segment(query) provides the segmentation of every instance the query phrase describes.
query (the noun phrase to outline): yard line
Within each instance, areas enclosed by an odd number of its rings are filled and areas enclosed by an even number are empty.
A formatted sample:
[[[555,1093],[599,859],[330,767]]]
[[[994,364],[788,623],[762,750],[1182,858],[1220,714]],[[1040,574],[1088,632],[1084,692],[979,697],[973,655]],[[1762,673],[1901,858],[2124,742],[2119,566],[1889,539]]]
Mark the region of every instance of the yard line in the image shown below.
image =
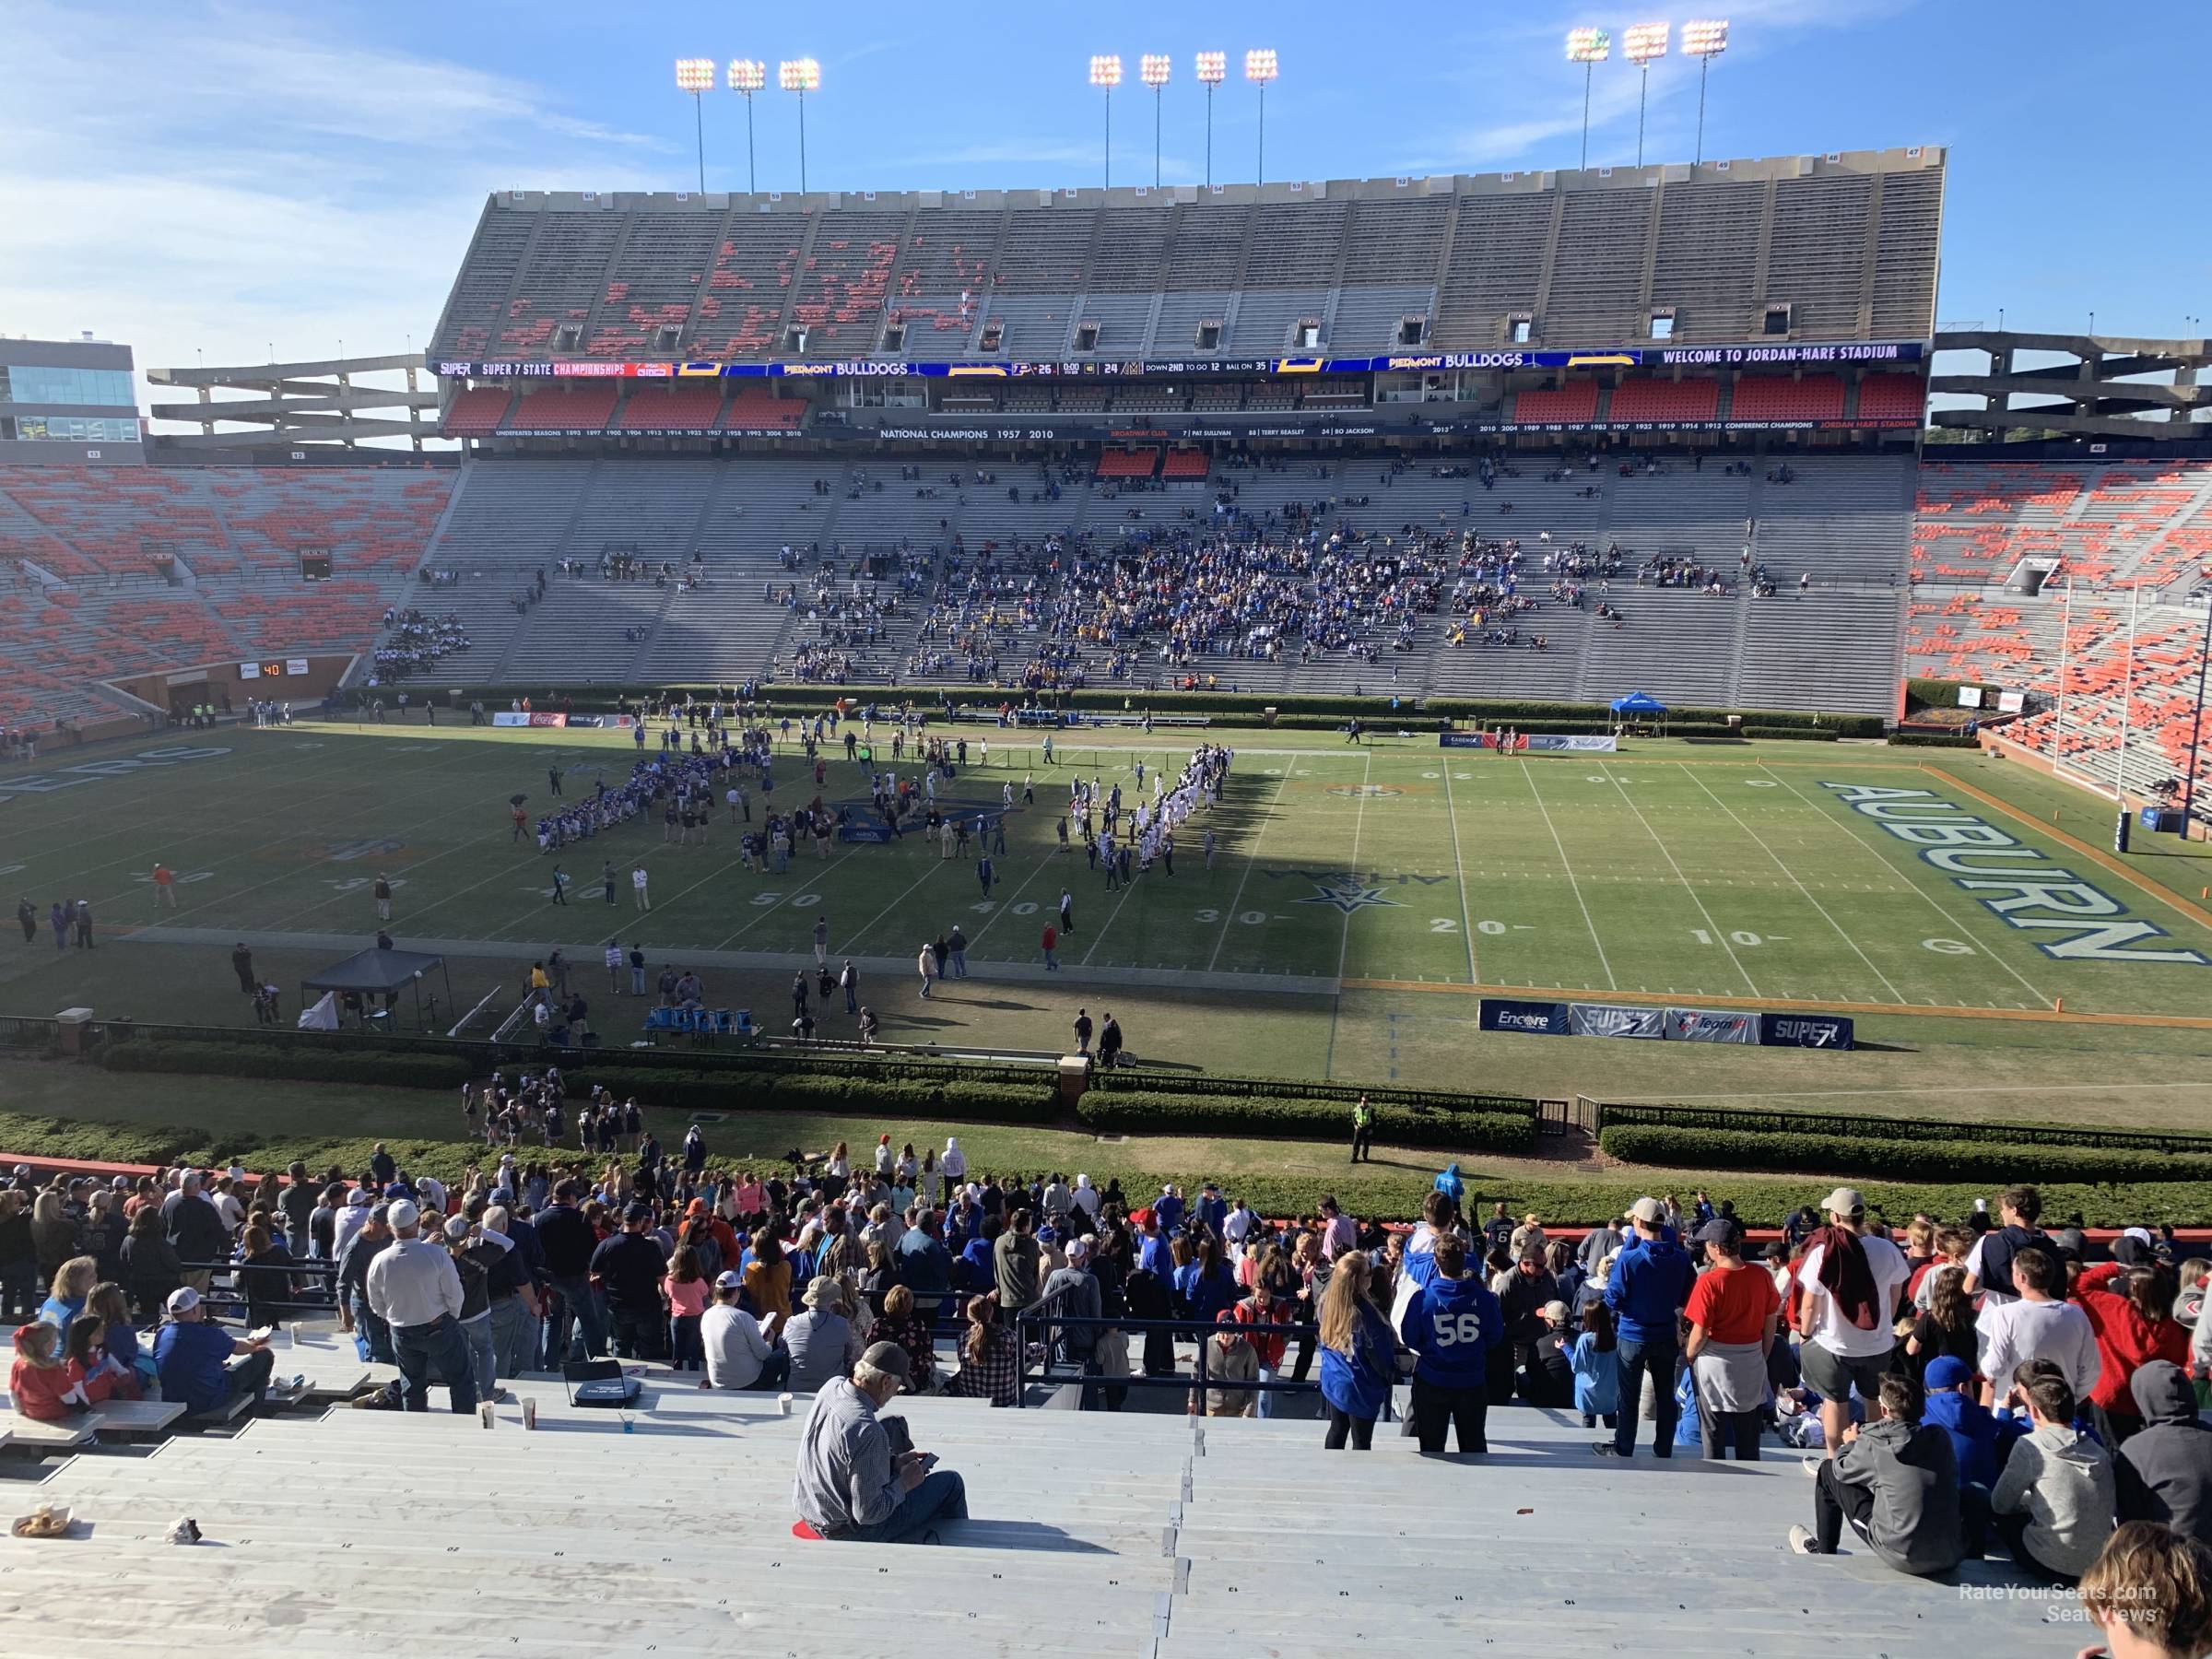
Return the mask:
[[[294,841],[311,840],[318,834],[328,833],[342,835],[344,831],[329,831],[316,827],[305,830],[294,830],[284,834],[249,847],[228,850],[232,856],[241,857],[249,862],[259,854]],[[179,838],[171,846],[228,835],[235,831],[237,821],[234,817],[218,828]],[[299,808],[334,798],[348,791],[330,791],[287,806],[286,816],[296,821]],[[87,875],[93,871],[110,869],[119,865],[127,866],[137,863],[135,855],[127,855],[122,858],[106,861],[72,873],[72,877]],[[146,888],[135,882],[134,888],[96,900],[95,906],[120,904]],[[135,832],[143,835],[146,831],[145,823],[135,821],[124,830],[114,833]],[[229,811],[239,796],[234,792],[225,802],[225,810]],[[300,873],[295,868],[287,876]],[[153,861],[149,859],[147,865],[149,870]],[[280,793],[283,785],[276,785]],[[265,882],[257,885],[271,885]]]
[[[1898,1003],[1901,1005],[1908,1001],[1852,937],[1810,892],[1784,860],[1687,764],[1683,762],[1682,770],[1755,841],[1794,884],[1800,892],[1861,959]]]
[[[1757,986],[1738,959],[1724,932],[1721,930],[1677,861],[1630,795],[1621,781],[1613,775],[1610,768],[1600,768],[1606,779],[1612,782],[1666,859],[1677,880],[1697,906],[1714,939],[1720,943],[1753,996],[1759,995]]]
[[[1847,818],[1841,823],[1846,838],[1867,852],[1888,871],[1896,874],[1898,869],[1886,855],[1877,843],[1869,841],[1860,834],[1854,822]],[[2038,990],[2003,957],[1984,947],[1976,947],[1994,960],[2045,1007],[2054,1006],[2053,1000]],[[1908,870],[1905,877],[1907,886],[1924,899],[1947,924],[1958,924],[1959,920],[1931,893],[1912,879]],[[1812,808],[1823,821],[1832,826],[1838,822],[1832,815],[1819,807],[1815,798],[1805,795],[1785,779],[1776,776],[1776,782]],[[1761,767],[1771,776],[1775,775],[1772,769]]]
[[[1452,751],[1444,750],[1441,768],[1446,787],[1448,818],[1451,825],[1454,872],[1457,878],[1462,913],[1463,935],[1466,943],[1469,983],[1479,983],[1467,896],[1467,877],[1461,857],[1452,785]]]
[[[779,900],[777,904],[758,907],[759,913],[750,922],[712,948],[721,950],[782,909],[786,907],[800,895],[795,891],[790,898]],[[826,877],[856,854],[864,843],[856,842],[853,847],[835,859],[824,864],[817,859],[817,873]],[[704,883],[734,867],[738,861],[732,861],[716,872],[673,895],[671,899],[679,899]],[[798,885],[801,889],[815,884],[802,881]]]
[[[1597,954],[1608,982],[1608,988],[1618,990],[1618,983],[1605,953],[1561,840],[1536,787],[1527,761],[1524,759],[1520,763],[1535,802],[1552,837]]]
[[[1252,848],[1230,905],[1223,913],[1222,929],[1206,966],[1206,971],[1212,971],[1241,903],[1241,896],[1252,870],[1256,865],[1260,843],[1279,806],[1279,802],[1295,770],[1293,765],[1286,764],[1276,794],[1270,802],[1267,815],[1255,831]]]
[[[935,872],[952,861],[944,860],[940,854],[924,852],[925,867],[922,875],[874,917],[836,953],[841,957],[855,954],[858,941],[864,940],[874,928],[893,912]]]
[[[291,868],[263,881],[224,895],[220,899],[206,900],[170,914],[167,924],[174,924],[182,916],[200,913],[214,906],[232,903],[249,894],[296,877],[300,874],[300,868]],[[483,810],[483,802],[470,802],[421,820],[411,828],[440,822],[459,813]],[[247,857],[289,841],[311,838],[326,830],[307,830],[282,837],[248,851]]]
[[[1135,889],[1135,878],[1123,884],[1121,897],[1091,939],[1090,945],[1077,962],[1078,966],[1087,965],[1114,921]]]
[[[1371,768],[1372,750],[1369,749],[1366,754],[1355,822],[1355,834],[1349,866],[1357,880],[1360,841],[1363,829],[1364,807]],[[1344,913],[1339,959],[1336,976],[1341,982],[1348,951],[1349,929],[1352,912],[1347,909]]]
[[[994,912],[971,939],[970,947],[972,951],[996,922],[1006,914],[1038,876],[1054,865],[1054,862],[1062,856],[1056,848],[1048,848],[1047,852],[1037,861],[1028,877]]]

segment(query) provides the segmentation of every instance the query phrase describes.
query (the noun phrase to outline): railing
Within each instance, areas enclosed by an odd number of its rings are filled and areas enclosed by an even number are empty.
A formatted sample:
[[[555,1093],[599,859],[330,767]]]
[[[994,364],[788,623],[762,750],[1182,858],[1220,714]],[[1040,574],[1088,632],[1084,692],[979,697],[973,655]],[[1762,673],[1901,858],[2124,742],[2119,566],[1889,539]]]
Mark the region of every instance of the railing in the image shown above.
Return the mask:
[[[255,1305],[270,1306],[320,1315],[333,1313],[337,1308],[335,1279],[339,1265],[327,1259],[296,1257],[283,1266],[263,1267],[234,1260],[180,1263],[183,1273],[204,1272],[231,1280],[226,1288],[211,1288],[203,1300],[213,1306],[236,1309],[247,1306],[249,1299],[238,1282],[246,1272],[278,1274],[295,1279],[327,1279],[330,1285],[318,1292],[284,1298],[260,1297],[253,1299]]]
[[[1202,1403],[1210,1385],[1207,1340],[1214,1327],[1188,1319],[1152,1320],[1065,1314],[1057,1310],[1066,1292],[1022,1311],[1017,1317],[1019,1355],[1016,1406],[1023,1406],[1032,1375],[1028,1356],[1033,1340],[1041,1346],[1045,1358],[1034,1379],[1049,1386],[1081,1383],[1087,1387],[1129,1387],[1181,1390]],[[1071,1371],[1053,1360],[1054,1330],[1117,1330],[1138,1335],[1159,1331],[1199,1337],[1192,1373],[1148,1376],[1140,1371],[1109,1377],[1078,1369]],[[1284,1380],[1279,1375],[1271,1381],[1240,1379],[1221,1384],[1238,1393],[1319,1394],[1318,1379]],[[1240,1334],[1263,1335],[1303,1344],[1318,1341],[1319,1324],[1308,1322],[1233,1326]]]

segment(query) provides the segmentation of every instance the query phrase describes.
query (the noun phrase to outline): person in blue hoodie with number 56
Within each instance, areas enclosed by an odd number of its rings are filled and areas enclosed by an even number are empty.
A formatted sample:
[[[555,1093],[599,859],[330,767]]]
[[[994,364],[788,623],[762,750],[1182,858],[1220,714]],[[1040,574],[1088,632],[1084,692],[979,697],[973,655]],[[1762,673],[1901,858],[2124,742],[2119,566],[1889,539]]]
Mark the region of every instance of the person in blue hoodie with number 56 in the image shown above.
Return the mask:
[[[1400,1325],[1400,1339],[1418,1356],[1413,1388],[1413,1412],[1421,1451],[1425,1455],[1443,1453],[1447,1426],[1455,1427],[1459,1453],[1487,1453],[1488,1352],[1503,1339],[1504,1324],[1499,1300],[1477,1277],[1466,1273],[1465,1244],[1456,1234],[1446,1234],[1435,1240],[1433,1275],[1408,1302]]]
[[[1603,1299],[1617,1319],[1618,1421],[1613,1438],[1593,1445],[1598,1456],[1632,1457],[1642,1382],[1648,1374],[1655,1397],[1656,1419],[1653,1453],[1659,1459],[1671,1457],[1678,1416],[1675,1372],[1679,1342],[1678,1319],[1696,1277],[1688,1257],[1665,1229],[1663,1206],[1648,1196],[1639,1199],[1630,1211],[1634,1233],[1619,1251]]]

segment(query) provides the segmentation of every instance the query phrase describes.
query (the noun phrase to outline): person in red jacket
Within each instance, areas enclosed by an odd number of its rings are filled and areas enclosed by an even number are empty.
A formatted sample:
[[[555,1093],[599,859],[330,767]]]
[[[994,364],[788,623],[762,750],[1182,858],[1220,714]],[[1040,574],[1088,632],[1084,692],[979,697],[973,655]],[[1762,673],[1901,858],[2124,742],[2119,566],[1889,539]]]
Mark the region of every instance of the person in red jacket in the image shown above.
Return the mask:
[[[63,1358],[63,1335],[57,1326],[34,1321],[15,1329],[15,1358],[10,1371],[9,1393],[14,1410],[22,1417],[43,1421],[60,1420],[107,1397],[113,1379],[74,1380]]]
[[[1250,1295],[1234,1304],[1225,1316],[1241,1327],[1256,1353],[1259,1382],[1276,1382],[1287,1346],[1286,1335],[1255,1328],[1289,1324],[1294,1309],[1289,1300],[1274,1293],[1264,1276],[1254,1282]],[[1275,1396],[1271,1391],[1257,1391],[1256,1415],[1271,1418]]]
[[[2076,1280],[2073,1296],[2090,1322],[2097,1342],[2101,1370],[2088,1398],[2112,1421],[2113,1444],[2141,1427],[2141,1417],[2130,1388],[2137,1368],[2157,1359],[2187,1368],[2191,1333],[2171,1316],[2177,1293],[2174,1278],[2165,1268],[2117,1260],[2084,1270]]]

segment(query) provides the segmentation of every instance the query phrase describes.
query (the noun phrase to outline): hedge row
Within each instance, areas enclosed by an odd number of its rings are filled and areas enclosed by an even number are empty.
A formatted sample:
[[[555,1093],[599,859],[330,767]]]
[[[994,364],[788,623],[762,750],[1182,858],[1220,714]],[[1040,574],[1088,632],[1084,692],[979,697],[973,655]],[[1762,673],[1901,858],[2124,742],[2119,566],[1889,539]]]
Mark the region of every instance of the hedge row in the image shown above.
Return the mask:
[[[224,1076],[241,1077],[458,1089],[477,1070],[465,1057],[416,1053],[378,1053],[361,1051],[322,1052],[209,1041],[126,1041],[107,1044],[99,1054],[100,1063],[112,1070]]]
[[[429,1039],[239,1031],[192,1039],[151,1038],[141,1028],[131,1039],[108,1043],[99,1052],[101,1063],[119,1070],[186,1072],[412,1087],[455,1087],[495,1067],[511,1074],[543,1063],[536,1050],[493,1051],[479,1043],[450,1043]],[[931,1089],[1001,1084],[1024,1091],[1052,1088],[1052,1075],[1040,1066],[909,1057],[873,1059],[832,1053],[617,1048],[574,1052],[565,1056],[564,1074],[574,1093],[587,1094],[593,1081],[624,1093],[661,1089],[661,1079],[678,1079],[729,1090],[770,1087],[785,1078],[841,1079],[863,1091],[900,1084]],[[1294,1088],[1309,1099],[1348,1106],[1360,1098],[1421,1111],[1500,1112],[1534,1120],[1537,1103],[1525,1097],[1244,1076],[1124,1072],[1098,1073],[1094,1090],[1275,1098]],[[414,1059],[436,1063],[420,1068],[394,1064]]]
[[[1672,1167],[1756,1171],[1790,1170],[1812,1173],[1873,1177],[1895,1181],[1981,1181],[2000,1183],[2029,1178],[2038,1182],[2113,1182],[2212,1179],[2212,1153],[2171,1154],[2148,1149],[2038,1147],[2030,1152],[1972,1141],[1863,1140],[1814,1135],[1621,1125],[1606,1128],[1598,1137],[1603,1151],[1626,1161]]]
[[[1077,1114],[1084,1126],[1101,1133],[1222,1135],[1285,1139],[1349,1139],[1349,1115],[1343,1102],[1324,1100],[1236,1098],[1093,1090],[1082,1097]],[[1531,1150],[1536,1126],[1530,1117],[1502,1112],[1419,1112],[1386,1103],[1376,1108],[1376,1139],[1391,1145],[1524,1154]]]
[[[1982,747],[1979,737],[1957,734],[1899,731],[1891,734],[1887,741],[1893,747],[1924,747],[1947,748],[1976,749]]]
[[[252,1170],[281,1169],[296,1159],[314,1169],[362,1170],[380,1138],[403,1168],[453,1182],[486,1156],[481,1143],[386,1134],[376,1137],[285,1132],[214,1138],[202,1129],[0,1112],[0,1149],[29,1156],[156,1164],[245,1162]],[[1430,1171],[1383,1164],[1321,1176],[1247,1174],[1223,1180],[1226,1189],[1270,1216],[1310,1214],[1322,1192],[1334,1192],[1350,1214],[1394,1220],[1414,1218],[1430,1183]],[[1469,1208],[1480,1212],[1498,1200],[1565,1225],[1621,1214],[1635,1198],[1655,1189],[1686,1197],[1703,1178],[1696,1171],[1592,1180],[1525,1181],[1465,1168]],[[2212,1222],[2212,1183],[2169,1180],[2119,1188],[2060,1182],[2042,1186],[2046,1210],[2059,1216],[2079,1211],[2088,1226],[2118,1226],[2161,1219],[2187,1225]],[[1133,1146],[1087,1147],[1079,1166],[1100,1184],[1115,1178],[1134,1195],[1172,1180],[1190,1191],[1225,1172],[1198,1165],[1169,1170],[1137,1160]],[[1895,1219],[1921,1210],[1944,1218],[1962,1218],[1989,1185],[1860,1182],[1868,1205]],[[1717,1190],[1750,1225],[1777,1225],[1792,1210],[1822,1195],[1804,1181],[1745,1179]],[[883,1126],[919,1144],[959,1132],[976,1167],[1028,1172],[1036,1154],[995,1146],[990,1127],[970,1135],[958,1124],[889,1121]],[[771,1151],[733,1152],[716,1126],[708,1126],[710,1157],[760,1167],[777,1161]],[[664,1142],[680,1133],[681,1123],[655,1113]]]
[[[637,1093],[646,1104],[684,1112],[854,1112],[1042,1126],[1059,1122],[1065,1113],[1052,1077],[1039,1072],[1014,1082],[980,1081],[954,1073],[924,1077],[866,1072],[759,1071],[605,1068],[586,1055],[563,1072],[567,1095],[583,1099],[598,1082],[619,1094]],[[1084,1096],[1077,1116],[1086,1126],[1107,1132],[1200,1134],[1259,1137],[1335,1138],[1348,1135],[1349,1102],[1344,1098],[1281,1096],[1260,1092],[1261,1079],[1232,1079],[1253,1092],[1194,1093],[1174,1088],[1092,1090]],[[110,1045],[101,1062],[116,1070],[186,1073],[393,1087],[456,1088],[476,1071],[465,1057],[259,1049],[240,1043],[135,1041]],[[1487,1102],[1508,1110],[1417,1110],[1409,1100],[1377,1100],[1378,1138],[1395,1144],[1511,1152],[1528,1151],[1536,1129],[1530,1102],[1470,1096],[1470,1108]]]
[[[1651,1127],[1752,1134],[1849,1137],[1854,1140],[1982,1142],[2012,1147],[2023,1146],[2212,1152],[2212,1135],[2109,1129],[2096,1126],[2025,1124],[2011,1121],[1982,1123],[1848,1113],[1669,1105],[1605,1103],[1601,1111],[1604,1127]]]

